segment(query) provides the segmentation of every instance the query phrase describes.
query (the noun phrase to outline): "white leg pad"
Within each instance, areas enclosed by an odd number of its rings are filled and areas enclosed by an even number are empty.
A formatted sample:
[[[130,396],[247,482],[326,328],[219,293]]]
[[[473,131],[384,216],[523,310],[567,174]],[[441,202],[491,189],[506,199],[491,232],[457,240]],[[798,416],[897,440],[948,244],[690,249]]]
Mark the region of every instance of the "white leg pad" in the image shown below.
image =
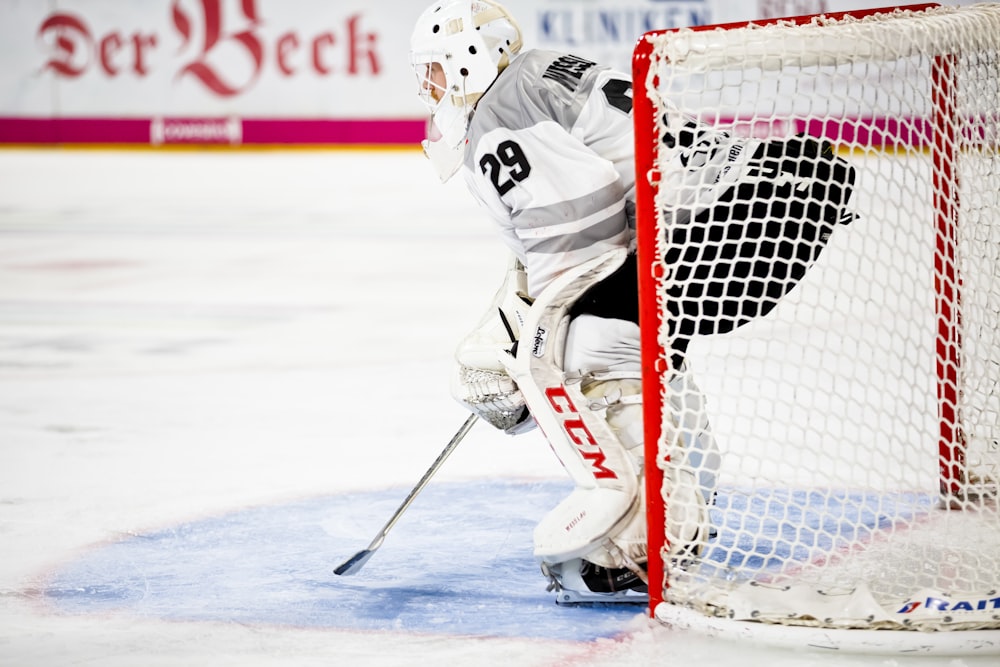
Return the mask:
[[[577,487],[574,492],[543,519],[535,529],[536,557],[547,562],[559,562],[578,557],[590,551],[632,517],[639,497],[640,480],[634,461],[605,417],[604,410],[592,410],[579,381],[568,380],[563,368],[570,306],[590,287],[617,269],[625,259],[626,251],[619,248],[560,276],[540,294],[528,312],[517,353],[509,370],[522,392],[532,415]]]
[[[588,555],[610,533],[614,532],[621,522],[635,516],[635,499],[619,489],[599,488],[577,488],[539,522],[534,531],[534,556],[544,562],[557,563]]]
[[[557,278],[534,302],[525,321],[516,357],[508,368],[541,430],[577,488],[539,523],[534,534],[536,557],[544,563],[561,563],[579,557],[606,568],[628,567],[646,561],[646,527],[644,495],[642,410],[638,328],[633,323],[583,315],[570,322],[569,308],[588,288],[621,266],[625,251],[613,251]],[[671,424],[666,425],[671,463],[668,469],[669,512],[677,531],[669,537],[678,554],[696,552],[708,537],[708,509],[714,490],[720,456],[708,426],[703,397],[685,369],[680,369],[670,385]]]

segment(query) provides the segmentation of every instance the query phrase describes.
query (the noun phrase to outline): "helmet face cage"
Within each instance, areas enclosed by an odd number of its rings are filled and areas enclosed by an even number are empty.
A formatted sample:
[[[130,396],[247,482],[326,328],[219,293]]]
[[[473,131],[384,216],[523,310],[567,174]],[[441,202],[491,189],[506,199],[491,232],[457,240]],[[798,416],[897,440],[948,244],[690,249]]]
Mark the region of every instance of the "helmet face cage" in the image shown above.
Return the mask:
[[[434,114],[447,95],[447,81],[443,72],[443,68],[438,61],[422,63],[414,63],[413,67],[417,76],[419,90],[418,94],[421,101],[427,108],[430,113]]]
[[[521,47],[521,32],[515,21],[503,7],[489,0],[441,0],[426,10],[417,21],[411,40],[411,63],[417,75],[420,98],[428,108],[444,141],[454,148],[462,143],[471,111],[477,101]]]

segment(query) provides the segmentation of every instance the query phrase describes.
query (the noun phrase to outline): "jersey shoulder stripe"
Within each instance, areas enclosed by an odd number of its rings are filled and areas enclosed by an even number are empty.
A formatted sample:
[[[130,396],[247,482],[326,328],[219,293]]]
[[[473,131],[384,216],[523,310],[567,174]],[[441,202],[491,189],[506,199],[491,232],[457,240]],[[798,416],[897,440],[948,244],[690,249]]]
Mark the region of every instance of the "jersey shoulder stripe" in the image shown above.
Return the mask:
[[[575,125],[594,87],[598,72],[609,69],[578,56],[536,49],[520,54],[501,74],[477,104],[468,133],[471,153],[481,137],[499,128],[514,132],[532,127],[542,121],[554,121],[568,131]]]

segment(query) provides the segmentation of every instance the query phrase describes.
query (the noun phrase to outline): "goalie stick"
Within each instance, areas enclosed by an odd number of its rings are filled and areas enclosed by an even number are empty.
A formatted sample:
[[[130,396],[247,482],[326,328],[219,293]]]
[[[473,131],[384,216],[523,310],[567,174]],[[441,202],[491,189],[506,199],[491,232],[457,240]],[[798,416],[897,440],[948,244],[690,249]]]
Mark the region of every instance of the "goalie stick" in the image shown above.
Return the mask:
[[[424,487],[466,435],[477,420],[479,415],[472,414],[465,422],[398,508],[379,532],[367,548],[358,552],[334,570],[335,575],[352,575],[358,572],[374,554],[381,545],[390,530]]]

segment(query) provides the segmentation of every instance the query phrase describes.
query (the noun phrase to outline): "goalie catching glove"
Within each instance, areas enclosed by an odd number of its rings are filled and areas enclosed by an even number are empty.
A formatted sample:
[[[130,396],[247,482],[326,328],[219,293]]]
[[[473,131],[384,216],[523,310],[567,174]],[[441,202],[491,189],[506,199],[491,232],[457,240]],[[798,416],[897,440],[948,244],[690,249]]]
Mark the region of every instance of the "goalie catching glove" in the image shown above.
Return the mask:
[[[511,257],[503,284],[495,294],[489,308],[475,328],[458,345],[455,355],[457,364],[451,382],[451,393],[454,398],[493,426],[509,434],[518,434],[531,430],[535,426],[520,390],[500,359],[511,354],[517,343],[525,316],[532,300],[526,294],[526,274],[518,259]]]

